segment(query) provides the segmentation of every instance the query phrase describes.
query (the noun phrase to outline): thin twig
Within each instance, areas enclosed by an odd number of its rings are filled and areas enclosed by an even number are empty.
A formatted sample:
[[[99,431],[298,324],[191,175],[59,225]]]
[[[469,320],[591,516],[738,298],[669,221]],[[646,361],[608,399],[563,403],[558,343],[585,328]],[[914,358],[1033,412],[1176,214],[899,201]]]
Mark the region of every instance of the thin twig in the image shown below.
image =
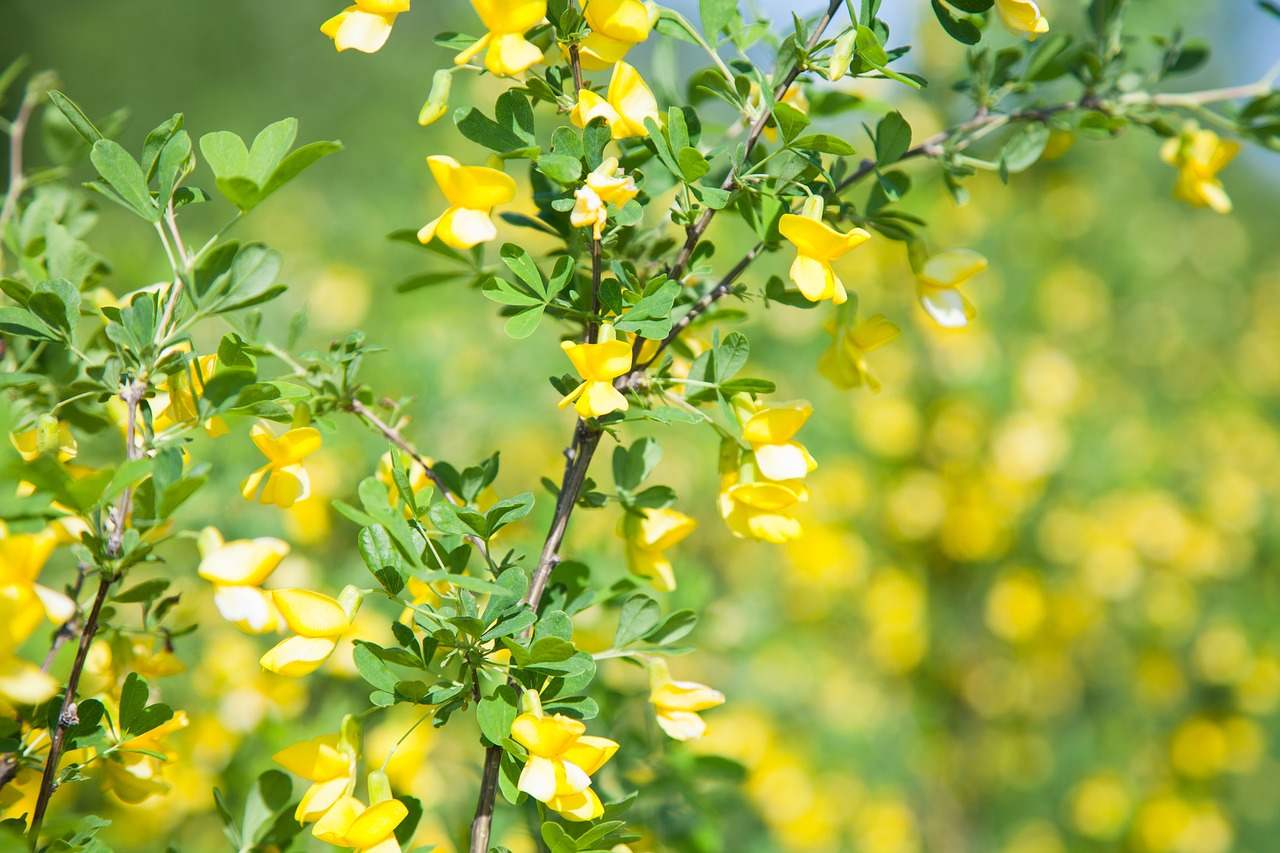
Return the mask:
[[[0,212],[0,270],[3,270],[3,233],[9,221],[15,213],[18,199],[25,187],[25,179],[23,163],[23,150],[27,128],[38,97],[28,88],[9,131],[10,141],[8,186]]]
[[[716,212],[714,208],[706,207],[694,225],[688,228],[686,240],[668,274],[671,279],[679,281],[686,270],[696,248]],[[743,160],[747,160],[772,114],[772,108],[765,108],[756,118],[744,143]],[[844,0],[829,0],[828,8],[816,24],[806,49],[811,49],[816,45],[833,16]],[[774,102],[780,101],[798,77],[802,70],[799,64],[794,64],[774,90]],[[727,192],[735,189],[738,179],[732,168],[719,189]]]
[[[602,273],[602,251],[600,238],[593,234],[590,249],[592,268],[591,301],[591,312],[588,322],[586,337],[587,343],[593,343],[597,341],[599,326],[598,317],[600,309],[599,302],[599,295]]]
[[[51,795],[57,786],[57,770],[61,757],[67,729],[78,723],[76,697],[80,679],[91,643],[97,631],[99,616],[114,580],[106,575],[100,575],[98,590],[81,632],[79,645],[63,697],[62,706],[51,742],[36,804],[33,811],[28,839],[32,850],[37,850],[40,831]]]

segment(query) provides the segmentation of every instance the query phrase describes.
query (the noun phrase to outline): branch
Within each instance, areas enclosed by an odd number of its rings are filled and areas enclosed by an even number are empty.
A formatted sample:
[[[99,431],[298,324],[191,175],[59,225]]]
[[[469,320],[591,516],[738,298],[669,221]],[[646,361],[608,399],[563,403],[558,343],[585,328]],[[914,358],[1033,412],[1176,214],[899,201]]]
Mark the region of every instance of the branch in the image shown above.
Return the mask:
[[[32,850],[37,849],[40,831],[51,795],[58,785],[56,778],[65,740],[66,729],[78,723],[76,697],[80,679],[91,643],[97,632],[99,615],[115,579],[101,574],[98,590],[81,632],[78,650],[70,673],[55,731],[52,738],[28,837]]]
[[[9,132],[10,136],[9,167],[8,186],[0,212],[0,269],[3,269],[3,235],[9,221],[15,213],[18,199],[25,187],[25,178],[23,166],[23,150],[27,128],[38,97],[28,87]]]
[[[591,313],[588,322],[586,339],[587,343],[596,343],[598,334],[599,294],[602,274],[601,241],[593,232],[590,249],[592,268]]]
[[[348,410],[377,430],[385,437],[406,453],[422,468],[429,479],[445,499],[457,507],[462,505],[461,500],[450,492],[433,467],[407,440],[397,428],[385,422],[375,413],[354,397],[349,403]],[[493,565],[486,542],[475,534],[465,536],[479,551],[489,565]]]
[[[694,251],[715,213],[715,209],[709,207],[704,209],[695,224],[688,229],[686,240],[668,274],[668,278],[679,281],[686,270]],[[753,123],[744,144],[743,161],[747,160],[772,114],[772,108],[765,108]],[[817,43],[837,10],[843,5],[843,0],[829,0],[826,11],[816,24],[805,50],[811,50]],[[797,61],[774,90],[774,102],[781,100],[803,69]],[[738,181],[732,168],[719,189],[732,192]]]

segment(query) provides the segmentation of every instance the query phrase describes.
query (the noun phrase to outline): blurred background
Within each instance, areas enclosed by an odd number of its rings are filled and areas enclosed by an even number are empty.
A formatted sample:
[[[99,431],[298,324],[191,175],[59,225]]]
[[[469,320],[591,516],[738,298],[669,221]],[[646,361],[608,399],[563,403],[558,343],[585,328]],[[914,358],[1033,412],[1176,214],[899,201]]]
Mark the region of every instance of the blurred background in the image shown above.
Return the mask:
[[[665,739],[652,723],[643,672],[613,660],[600,668],[601,716],[590,729],[624,743],[599,785],[607,800],[640,789],[632,815],[646,851],[856,851],[860,853],[1217,853],[1273,851],[1280,833],[1280,655],[1277,492],[1280,481],[1280,265],[1277,157],[1247,152],[1223,174],[1237,211],[1228,218],[1175,203],[1157,139],[1136,131],[1106,142],[1083,141],[1004,186],[991,174],[970,181],[971,203],[955,207],[928,162],[910,168],[919,187],[906,206],[931,221],[930,247],[979,249],[992,266],[966,289],[980,317],[964,332],[940,332],[918,308],[902,245],[877,237],[838,266],[866,313],[884,312],[905,334],[870,358],[885,384],[881,394],[839,392],[815,373],[828,309],[752,311],[752,374],[777,380],[780,399],[809,398],[817,411],[800,435],[819,461],[801,540],[784,547],[733,540],[715,513],[715,436],[690,428],[658,430],[667,452],[655,480],[676,487],[700,529],[671,552],[680,584],[663,605],[699,609],[698,654],[672,659],[673,675],[723,689],[728,704],[707,714],[709,735],[685,748]],[[337,54],[317,29],[341,2],[6,0],[0,8],[0,61],[26,53],[35,69],[57,69],[64,90],[93,116],[128,107],[124,145],[138,149],[148,129],[179,110],[193,136],[225,128],[249,137],[275,118],[298,116],[301,141],[340,138],[347,147],[263,206],[236,236],[265,240],[285,254],[288,309],[307,308],[309,347],[359,328],[389,350],[365,367],[378,395],[415,397],[408,434],[423,452],[461,467],[501,450],[500,495],[538,491],[539,508],[507,541],[534,550],[552,506],[537,479],[558,476],[571,423],[545,378],[566,371],[552,323],[524,342],[507,339],[490,301],[458,284],[396,294],[396,283],[435,268],[434,256],[385,238],[436,217],[442,202],[422,159],[433,152],[483,159],[446,121],[425,130],[414,122],[435,70],[452,58],[430,40],[440,30],[480,30],[467,2],[418,0],[379,55]],[[91,780],[58,793],[54,816],[66,820],[93,803],[117,819],[108,839],[119,851],[224,850],[209,790],[216,785],[238,800],[283,744],[335,730],[342,714],[364,709],[366,691],[341,649],[320,676],[294,681],[262,672],[256,661],[270,640],[244,636],[218,619],[190,546],[167,554],[184,613],[203,630],[179,642],[160,690],[192,723],[169,741],[181,757],[165,771],[174,789],[129,811]],[[194,452],[214,461],[216,479],[183,511],[191,528],[215,523],[228,538],[281,534],[295,546],[273,586],[366,584],[351,524],[328,508],[371,473],[385,445],[346,420],[310,464],[318,496],[287,513],[235,499],[236,483],[260,462],[244,426]],[[427,807],[416,842],[455,851],[474,806],[480,750],[467,721],[439,733],[421,726],[390,763],[393,785]],[[1188,88],[1253,81],[1274,60],[1280,27],[1247,2],[1168,2],[1135,3],[1134,33],[1167,34],[1176,25],[1214,40],[1214,57]],[[885,3],[897,41],[917,45],[908,59],[935,84],[919,95],[860,81],[852,92],[896,103],[921,137],[968,115],[949,87],[964,58],[921,3]],[[89,242],[115,262],[108,286],[120,294],[165,278],[168,265],[151,235],[125,213],[107,209]],[[611,510],[574,516],[567,553],[592,565],[604,586],[625,574]],[[398,712],[371,718],[365,754],[375,766],[415,718]],[[608,646],[616,615],[596,608],[579,620],[577,641],[589,650]],[[500,807],[499,839],[517,853],[536,850],[522,816]],[[452,104],[490,100],[501,84],[458,75]],[[182,214],[186,234],[207,235],[227,214],[205,204]],[[1082,2],[1048,0],[1045,11],[1059,31],[1079,28]],[[866,147],[857,112],[826,128]],[[371,601],[360,624],[377,641],[389,615]],[[728,225],[713,233],[724,260],[742,237]],[[754,288],[790,262],[779,253],[758,266]],[[686,75],[654,72],[659,100]],[[644,74],[650,66],[654,39],[632,58]],[[528,232],[508,229],[502,237],[536,248]],[[124,645],[139,667],[156,656]]]

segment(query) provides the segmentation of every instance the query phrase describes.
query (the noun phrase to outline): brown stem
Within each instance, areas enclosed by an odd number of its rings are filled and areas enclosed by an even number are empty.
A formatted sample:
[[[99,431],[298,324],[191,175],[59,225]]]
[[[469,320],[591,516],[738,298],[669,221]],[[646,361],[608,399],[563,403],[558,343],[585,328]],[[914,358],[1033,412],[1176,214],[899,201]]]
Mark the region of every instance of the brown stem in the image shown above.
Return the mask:
[[[704,209],[695,224],[688,228],[686,240],[668,274],[669,279],[680,280],[687,268],[693,253],[715,214],[715,209],[709,207]],[[743,161],[747,160],[772,114],[772,108],[763,110],[752,124],[744,144]],[[807,46],[810,50],[817,43],[837,10],[843,5],[843,0],[830,0],[826,11],[816,24]],[[802,71],[798,63],[792,66],[774,91],[774,102],[780,101]],[[732,168],[719,189],[731,192],[737,186],[737,177]]]
[[[33,812],[29,840],[32,850],[37,848],[40,831],[50,798],[57,785],[56,777],[68,727],[78,724],[76,697],[80,679],[91,643],[97,632],[99,615],[115,579],[101,575],[98,590],[81,632],[78,650],[68,677],[68,683],[63,697],[62,706],[51,742],[36,804]]]
[[[471,853],[488,853],[493,813],[495,807],[502,750],[502,746],[491,746],[486,748],[481,785],[476,812],[472,823],[470,849]]]
[[[601,240],[593,234],[590,246],[590,251],[592,266],[591,313],[589,317],[586,338],[587,343],[596,343],[598,335],[599,294],[602,272]]]
[[[58,653],[67,640],[76,635],[80,628],[79,613],[75,615],[55,631],[50,650],[47,654],[41,669],[48,674]],[[79,563],[77,577],[69,597],[74,601],[78,600],[87,574],[92,567],[84,563]]]
[[[385,437],[410,456],[424,471],[429,480],[434,484],[444,498],[455,506],[461,506],[462,502],[458,497],[452,494],[429,462],[408,442],[397,428],[387,423],[357,399],[352,398],[349,403],[348,410],[382,433]],[[466,538],[475,546],[491,566],[492,562],[487,545],[483,539],[474,535],[467,535]]]

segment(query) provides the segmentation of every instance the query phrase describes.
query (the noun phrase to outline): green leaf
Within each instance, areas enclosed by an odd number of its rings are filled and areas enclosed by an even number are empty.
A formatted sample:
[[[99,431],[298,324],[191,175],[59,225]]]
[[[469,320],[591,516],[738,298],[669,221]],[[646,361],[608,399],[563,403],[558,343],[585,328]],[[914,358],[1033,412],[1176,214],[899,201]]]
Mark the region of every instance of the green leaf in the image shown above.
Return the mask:
[[[729,23],[737,12],[738,0],[699,0],[699,10],[704,32],[713,45],[716,41],[718,35]]]
[[[244,169],[240,174],[251,179],[259,186],[263,186],[289,150],[296,138],[297,122],[295,118],[290,117],[270,124],[259,133],[252,144]]]
[[[898,111],[886,114],[878,123],[875,138],[875,148],[878,167],[888,166],[897,161],[910,149],[912,135],[910,126]]]
[[[277,166],[261,189],[258,201],[263,200],[291,181],[308,168],[323,158],[342,150],[342,143],[335,141],[316,141],[303,146],[288,154]]]
[[[582,165],[580,160],[573,156],[558,154],[545,154],[537,157],[536,164],[539,171],[558,183],[565,185],[572,184],[580,179],[582,172]]]
[[[807,115],[799,109],[784,102],[779,102],[774,105],[773,114],[783,138],[788,143],[809,126],[810,121]]]
[[[868,62],[872,67],[879,68],[888,63],[888,56],[876,35],[869,27],[860,25],[857,29],[857,33],[855,41],[856,56]]]
[[[524,147],[524,142],[512,132],[486,116],[478,109],[474,107],[464,113],[460,108],[455,115],[455,123],[459,131],[468,139],[501,154],[511,152]]]
[[[141,166],[148,182],[155,177],[161,153],[165,147],[183,127],[183,113],[177,113],[149,132],[144,142]]]
[[[614,648],[623,648],[642,638],[658,625],[661,611],[657,602],[643,593],[638,593],[628,598],[622,606],[614,642]]]
[[[682,638],[691,632],[697,626],[698,618],[695,612],[687,608],[673,613],[644,635],[643,639],[647,642],[657,645],[673,642]]]
[[[81,297],[80,290],[64,278],[40,282],[28,301],[28,307],[37,317],[51,328],[60,329],[68,333],[74,330],[78,323]]]
[[[628,310],[614,325],[615,329],[622,331],[633,331],[648,339],[664,339],[671,329],[671,319],[670,315],[674,301],[681,288],[678,282],[659,277],[649,283],[646,289],[646,295]]]
[[[0,332],[47,341],[58,341],[58,337],[47,325],[31,312],[25,309],[9,306],[0,308]]]
[[[515,691],[511,686],[504,684],[498,687],[492,695],[482,698],[477,707],[477,720],[482,734],[489,744],[498,745],[511,734],[511,727],[518,714],[518,698]]]
[[[635,491],[639,486],[652,472],[662,458],[662,448],[658,441],[650,437],[644,437],[634,442],[629,449],[620,446],[615,448],[612,459],[612,470],[615,484],[620,490]]]
[[[856,153],[854,147],[842,138],[828,134],[822,133],[805,135],[791,142],[793,148],[809,150],[841,156],[850,156]]]
[[[977,44],[981,39],[981,31],[971,22],[954,14],[938,0],[931,0],[932,8],[936,17],[943,28],[953,39],[967,45]]]
[[[170,720],[173,716],[173,712],[167,705],[161,704],[146,705],[149,695],[149,687],[146,681],[135,672],[130,672],[122,688],[118,719],[119,728],[126,734],[140,735],[150,731]]]
[[[364,643],[357,641],[353,651],[353,661],[361,677],[374,688],[390,693],[394,693],[399,680],[383,660],[367,647]]]
[[[677,158],[680,172],[686,183],[696,182],[710,171],[710,164],[702,153],[692,147],[685,147],[680,149]]]
[[[239,136],[229,131],[217,131],[202,136],[199,141],[200,150],[217,178],[227,178],[244,175],[249,157],[248,150]]]
[[[526,493],[495,503],[485,514],[485,530],[483,534],[486,538],[493,536],[499,529],[524,517],[531,511],[534,504],[534,496],[530,493]]]
[[[90,159],[99,174],[116,193],[120,202],[134,211],[141,217],[152,222],[158,222],[161,214],[149,192],[146,177],[138,163],[115,140],[99,139],[91,148]]]
[[[1050,134],[1049,128],[1041,122],[1032,122],[1023,125],[1009,140],[1005,145],[1000,156],[1002,174],[1017,173],[1028,169],[1038,161],[1045,150]]]
[[[442,532],[457,535],[472,535],[485,536],[486,526],[485,516],[474,510],[464,507],[457,507],[447,500],[442,499],[431,505],[428,511],[428,518],[436,528]]]
[[[103,134],[87,117],[80,107],[61,92],[56,90],[50,90],[48,94],[51,102],[67,119],[84,140],[92,145],[104,138]]]

